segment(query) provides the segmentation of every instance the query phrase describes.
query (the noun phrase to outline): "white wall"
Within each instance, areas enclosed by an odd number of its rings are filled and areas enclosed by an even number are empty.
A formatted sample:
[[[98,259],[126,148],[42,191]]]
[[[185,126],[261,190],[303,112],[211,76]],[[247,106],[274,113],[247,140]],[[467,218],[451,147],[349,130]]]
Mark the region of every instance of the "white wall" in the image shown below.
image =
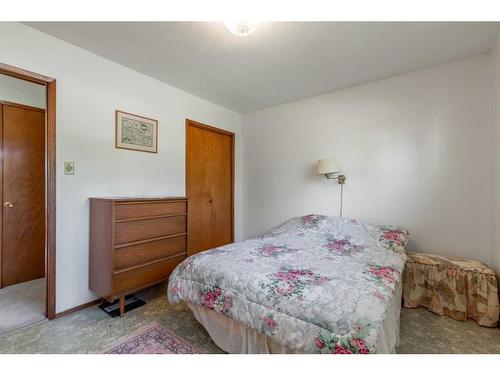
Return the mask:
[[[184,121],[188,118],[236,132],[236,238],[240,238],[241,176],[241,115],[191,95],[21,24],[13,23],[0,23],[0,61],[45,75],[56,78],[57,82],[57,281],[56,308],[59,312],[94,299],[93,293],[88,290],[88,221],[89,209],[88,196],[121,196],[147,194],[184,195],[185,126]],[[159,139],[158,154],[154,154],[115,149],[115,109],[120,109],[159,120]],[[74,161],[76,174],[70,177],[63,174],[63,161]]]
[[[0,100],[3,100],[44,109],[46,104],[45,101],[45,87],[41,85],[36,84],[26,81],[1,74],[0,75]]]
[[[244,115],[243,122],[245,145],[244,161],[245,181],[243,217],[245,238],[261,233],[293,216],[311,213],[338,215],[339,185],[313,173],[318,158],[335,156],[347,177],[344,193],[344,216],[363,219],[376,223],[402,225],[411,231],[410,250],[469,257],[491,263],[492,203],[492,168],[490,55],[477,57],[352,88]]]
[[[497,276],[500,276],[500,38],[496,44],[492,52],[492,66],[493,98],[493,138],[492,136],[494,154],[493,169],[493,219],[492,242],[492,256],[493,264],[497,272]]]
[[[96,298],[88,289],[88,196],[155,194],[184,195],[184,119],[189,118],[236,132],[236,239],[242,239],[262,232],[293,216],[314,212],[334,215],[338,213],[339,185],[314,175],[314,164],[320,157],[336,156],[347,177],[344,201],[344,215],[374,222],[406,226],[412,233],[409,249],[469,257],[495,264],[500,272],[500,235],[495,230],[500,222],[500,152],[493,151],[500,146],[500,47],[493,56],[481,56],[245,115],[241,115],[181,91],[57,39],[17,23],[0,23],[0,61],[57,78],[57,312]],[[159,154],[153,154],[114,149],[114,114],[115,108],[159,119]],[[64,176],[63,161],[75,161],[76,176]],[[491,83],[492,77],[497,81],[495,96]],[[495,134],[492,127],[493,108],[495,108]],[[242,176],[246,184],[242,197]]]

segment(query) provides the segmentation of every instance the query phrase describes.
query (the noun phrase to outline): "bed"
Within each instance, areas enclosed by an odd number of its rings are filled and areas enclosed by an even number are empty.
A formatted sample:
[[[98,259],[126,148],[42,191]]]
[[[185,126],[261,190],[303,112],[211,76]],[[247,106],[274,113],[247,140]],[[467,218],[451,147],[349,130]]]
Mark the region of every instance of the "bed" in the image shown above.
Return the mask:
[[[281,226],[259,237],[209,250],[190,257],[176,267],[169,280],[168,297],[171,303],[185,302],[219,347],[228,353],[328,353],[343,354],[394,353],[399,341],[399,316],[401,305],[401,275],[406,260],[405,249],[409,233],[404,228],[373,225],[356,220],[318,215],[292,218]]]

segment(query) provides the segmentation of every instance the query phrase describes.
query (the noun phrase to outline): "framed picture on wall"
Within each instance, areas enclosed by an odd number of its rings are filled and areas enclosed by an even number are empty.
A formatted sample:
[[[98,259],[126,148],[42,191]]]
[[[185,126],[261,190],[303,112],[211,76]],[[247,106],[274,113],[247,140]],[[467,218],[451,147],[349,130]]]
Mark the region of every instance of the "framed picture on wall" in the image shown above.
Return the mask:
[[[158,135],[158,121],[153,119],[148,118],[117,110],[116,113],[116,129],[115,144],[116,148],[147,152],[157,153]]]

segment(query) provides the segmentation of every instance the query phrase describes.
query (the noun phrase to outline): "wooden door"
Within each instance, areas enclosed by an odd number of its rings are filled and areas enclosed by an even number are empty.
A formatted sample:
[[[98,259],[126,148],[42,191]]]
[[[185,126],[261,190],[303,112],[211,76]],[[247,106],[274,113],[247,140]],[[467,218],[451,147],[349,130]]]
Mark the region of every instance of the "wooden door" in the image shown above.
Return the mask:
[[[234,241],[234,133],[229,132],[189,120],[186,120],[186,192],[188,199],[188,255],[230,243]]]
[[[1,120],[3,158],[2,163],[2,193],[3,197],[2,206],[2,287],[44,277],[45,273],[45,114],[44,110],[20,105],[3,103]]]

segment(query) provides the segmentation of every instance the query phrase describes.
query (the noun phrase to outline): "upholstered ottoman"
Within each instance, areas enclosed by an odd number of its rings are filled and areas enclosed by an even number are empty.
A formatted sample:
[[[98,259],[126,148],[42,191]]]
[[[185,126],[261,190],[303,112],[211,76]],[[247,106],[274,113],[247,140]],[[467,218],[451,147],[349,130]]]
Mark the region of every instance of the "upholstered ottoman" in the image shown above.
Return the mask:
[[[499,304],[497,278],[493,270],[486,265],[477,261],[459,258],[446,257],[435,255],[409,252],[403,275],[403,299],[404,307],[411,308],[423,306],[435,313],[448,316],[457,320],[464,321],[468,318],[476,319],[481,326],[496,327],[499,319]]]

